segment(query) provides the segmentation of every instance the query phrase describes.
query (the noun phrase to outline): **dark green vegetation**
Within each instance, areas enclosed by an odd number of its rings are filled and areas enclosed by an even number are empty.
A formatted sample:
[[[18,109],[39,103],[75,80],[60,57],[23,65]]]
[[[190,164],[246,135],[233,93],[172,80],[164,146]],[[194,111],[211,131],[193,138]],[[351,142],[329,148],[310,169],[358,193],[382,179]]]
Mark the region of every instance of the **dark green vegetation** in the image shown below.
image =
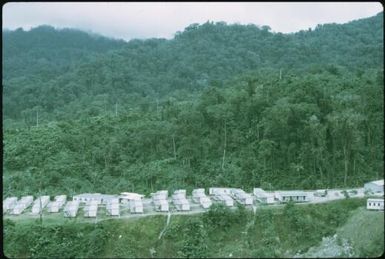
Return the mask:
[[[61,257],[65,255],[69,257],[150,257],[152,252],[153,256],[165,258],[170,257],[229,257],[231,253],[233,257],[281,257],[292,256],[299,250],[304,251],[320,242],[323,236],[333,235],[339,227],[343,226],[346,222],[356,215],[357,208],[364,205],[365,201],[361,199],[349,199],[326,204],[299,206],[290,204],[282,208],[260,208],[255,215],[250,211],[241,207],[234,211],[222,206],[215,206],[207,213],[195,216],[172,216],[170,224],[162,238],[158,239],[159,234],[164,227],[167,218],[162,216],[150,217],[134,220],[109,220],[97,224],[75,223],[41,225],[21,222],[16,223],[9,220],[4,222],[4,251],[6,255],[13,257],[31,256],[36,257]],[[366,250],[359,250],[363,247],[357,247],[357,256],[377,256],[381,254],[383,249],[383,243],[375,242],[383,234],[383,230],[373,232],[372,238],[367,240]],[[382,213],[378,212],[367,216],[366,220],[378,222],[376,215]],[[360,235],[352,229],[351,235]]]
[[[240,187],[250,191],[252,187],[275,188],[314,188],[360,186],[366,181],[379,178],[383,171],[383,13],[376,16],[341,25],[333,24],[318,26],[314,31],[303,31],[293,34],[272,33],[265,27],[206,23],[202,25],[191,25],[170,40],[160,39],[121,41],[110,40],[71,30],[57,31],[48,27],[40,27],[29,32],[19,31],[3,32],[4,42],[3,80],[4,150],[4,195],[36,194],[39,188],[48,194],[91,192],[115,193],[130,191],[147,193],[161,189],[167,189],[218,186]]]

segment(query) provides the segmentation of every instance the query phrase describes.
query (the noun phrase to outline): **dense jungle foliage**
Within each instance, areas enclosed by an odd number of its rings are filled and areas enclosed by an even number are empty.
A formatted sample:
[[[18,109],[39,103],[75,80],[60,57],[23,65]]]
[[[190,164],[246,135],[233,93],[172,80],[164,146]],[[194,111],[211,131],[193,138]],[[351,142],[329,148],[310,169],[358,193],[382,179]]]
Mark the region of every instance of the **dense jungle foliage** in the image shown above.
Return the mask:
[[[290,257],[299,252],[303,252],[319,243],[323,237],[334,235],[337,230],[357,215],[357,208],[364,205],[365,201],[361,199],[348,199],[327,204],[300,206],[289,204],[282,208],[262,208],[257,210],[255,215],[251,211],[241,207],[233,211],[226,207],[220,205],[212,207],[208,213],[196,216],[185,216],[181,215],[173,216],[163,236],[159,240],[159,234],[165,226],[165,216],[155,216],[129,221],[124,219],[109,220],[94,224],[73,222],[69,219],[66,223],[36,224],[32,222],[16,222],[9,219],[4,222],[4,254],[11,257],[63,257],[110,258],[121,257],[148,258],[153,257],[168,258],[179,257],[198,258],[213,257],[217,258],[238,257]],[[368,234],[371,237],[358,243],[349,239],[353,246],[354,257],[377,257],[383,253],[383,228],[376,231],[366,233],[365,229],[361,232],[357,232],[357,228],[353,228],[350,233],[353,238],[362,234]],[[364,219],[375,224],[383,224],[383,216],[378,217],[376,212],[370,212]],[[347,256],[339,253],[342,257]]]
[[[40,188],[48,194],[91,192],[115,193],[130,191],[146,193],[161,189],[225,186],[243,187],[246,191],[259,185],[266,189],[325,188],[349,186],[361,186],[366,181],[379,178],[383,172],[383,85],[383,12],[373,17],[344,24],[319,25],[315,29],[291,34],[274,33],[266,26],[217,23],[193,24],[170,40],[160,39],[121,41],[70,29],[58,30],[48,26],[41,26],[31,30],[3,31],[3,172],[3,195],[35,194]]]

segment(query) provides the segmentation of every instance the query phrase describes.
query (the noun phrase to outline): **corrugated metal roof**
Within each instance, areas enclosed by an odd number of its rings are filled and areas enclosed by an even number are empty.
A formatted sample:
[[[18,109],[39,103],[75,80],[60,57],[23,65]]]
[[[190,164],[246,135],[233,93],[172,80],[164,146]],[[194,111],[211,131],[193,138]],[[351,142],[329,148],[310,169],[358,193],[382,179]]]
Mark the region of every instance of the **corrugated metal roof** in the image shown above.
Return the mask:
[[[371,183],[382,186],[384,186],[384,180],[382,179],[383,180],[378,180],[370,182]]]
[[[278,192],[281,196],[308,196],[308,194],[302,191],[282,191]]]
[[[368,201],[384,201],[384,199],[382,198],[368,198],[367,202]]]

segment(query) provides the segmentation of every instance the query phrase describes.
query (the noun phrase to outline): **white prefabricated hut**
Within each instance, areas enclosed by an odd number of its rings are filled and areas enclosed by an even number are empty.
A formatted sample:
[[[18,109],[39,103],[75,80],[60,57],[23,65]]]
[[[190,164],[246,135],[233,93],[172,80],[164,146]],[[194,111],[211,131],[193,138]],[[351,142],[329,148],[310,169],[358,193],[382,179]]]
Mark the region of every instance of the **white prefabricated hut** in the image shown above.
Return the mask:
[[[204,209],[208,208],[212,205],[212,201],[206,196],[205,191],[203,188],[198,188],[200,189],[194,189],[192,193],[192,198],[195,203],[199,203]]]
[[[231,188],[226,188],[216,187],[212,187],[210,188],[209,189],[209,195],[214,195],[220,193],[222,193],[230,195],[231,193]]]
[[[90,200],[86,205],[84,208],[84,217],[96,217],[97,215],[98,206],[99,202],[98,200]]]
[[[256,198],[256,200],[262,203],[269,204],[273,204],[275,201],[274,197],[274,193],[268,193],[262,189],[260,188],[254,188],[253,193]]]
[[[48,203],[47,208],[48,212],[52,213],[56,213],[59,212],[60,206],[58,205],[60,205],[58,201],[54,200],[55,201],[50,201],[52,202]]]
[[[157,197],[159,199],[167,199],[168,197],[168,191],[166,190],[161,190],[159,191],[158,191],[154,193],[151,194],[152,197]]]
[[[235,206],[234,205],[234,201],[229,195],[225,194],[222,194],[219,196],[221,201],[224,202],[225,205],[229,207]]]
[[[97,201],[99,205],[100,204],[107,204],[107,202],[111,199],[118,197],[119,196],[106,194],[94,193],[85,193],[83,194],[76,195],[73,197],[73,201],[78,201],[81,203],[87,203],[91,201]]]
[[[221,202],[227,206],[230,207],[234,206],[234,201],[231,197],[231,196],[225,193],[220,193],[220,192],[216,194],[213,197],[213,199]]]
[[[151,194],[152,200],[154,203],[157,200],[167,200],[168,198],[168,191],[167,191],[161,190],[163,191],[159,191]]]
[[[72,201],[68,201],[65,206],[64,211],[64,217],[76,217],[79,207],[79,205],[80,201],[76,200]]]
[[[130,203],[131,200],[141,200],[143,199],[145,195],[140,194],[136,193],[124,192],[122,192],[119,196],[120,201],[125,204]]]
[[[98,193],[82,193],[84,194],[80,194],[73,196],[73,201],[78,201],[80,203],[87,203],[91,201],[96,201],[100,204],[102,201],[102,194]]]
[[[175,190],[174,193],[175,194],[179,194],[180,193],[184,195],[186,195],[186,190],[184,189],[177,189],[179,190]]]
[[[194,189],[192,192],[192,199],[195,203],[199,203],[200,202],[200,198],[202,197],[206,197],[205,190],[202,188],[198,188],[200,189]]]
[[[211,199],[209,197],[205,196],[203,197],[201,197],[199,201],[199,202],[204,209],[206,209],[210,207],[211,207],[212,203]]]
[[[190,205],[187,199],[186,198],[186,190],[176,190],[172,196],[172,199],[175,206],[177,210],[182,211],[189,211],[190,209]]]
[[[18,202],[11,211],[11,214],[15,215],[19,215],[25,210],[25,206],[22,204],[21,204]]]
[[[213,188],[209,188],[209,195],[211,195],[214,200],[219,201],[230,207],[234,206],[234,201],[230,195],[231,193],[231,189],[233,188],[227,188],[211,187]]]
[[[155,210],[158,211],[165,212],[169,211],[169,205],[168,200],[163,199],[159,199],[159,200],[154,201]]]
[[[54,199],[57,203],[58,201],[59,208],[60,208],[66,203],[67,197],[66,195],[58,195],[57,197],[56,195]]]
[[[166,190],[162,190],[151,194],[153,203],[156,211],[160,211],[165,212],[169,211],[168,195],[168,191]]]
[[[48,212],[53,213],[57,213],[63,206],[66,203],[67,197],[66,195],[57,195],[59,196],[55,196],[54,201],[51,201],[47,206],[47,208]]]
[[[132,213],[143,213],[143,203],[141,199],[139,200],[129,200],[129,205],[131,214]]]
[[[275,192],[275,197],[281,202],[286,202],[290,201],[297,202],[306,202],[310,200],[310,197],[308,193],[301,191],[282,191],[278,192]]]
[[[364,184],[364,187],[365,191],[373,193],[384,193],[384,181],[383,179],[381,180],[374,181]]]
[[[3,201],[3,213],[6,213],[11,210],[16,206],[18,198],[16,197],[9,197],[4,200]]]
[[[175,206],[178,211],[189,211],[190,209],[190,205],[187,199],[180,198],[177,198],[173,199],[173,202]]]
[[[120,211],[119,198],[113,198],[115,199],[110,199],[107,203],[106,208],[108,215],[113,216],[120,216]]]
[[[178,190],[174,191],[174,192],[172,196],[172,199],[182,199],[182,198],[186,199],[186,190]]]
[[[32,208],[32,212],[33,214],[37,214],[39,213],[46,207],[50,200],[50,196],[39,196],[34,202]]]
[[[158,211],[166,212],[169,211],[168,195],[168,191],[164,190],[151,194],[152,198],[152,201],[154,205],[155,210]]]
[[[18,215],[20,214],[33,203],[33,196],[23,196],[16,204],[11,213],[11,214]]]
[[[367,201],[367,209],[370,210],[384,210],[384,199],[378,198],[369,198]]]
[[[231,189],[231,191],[230,192],[232,197],[240,203],[244,205],[252,205],[253,203],[253,197],[249,194],[245,192],[241,189]]]

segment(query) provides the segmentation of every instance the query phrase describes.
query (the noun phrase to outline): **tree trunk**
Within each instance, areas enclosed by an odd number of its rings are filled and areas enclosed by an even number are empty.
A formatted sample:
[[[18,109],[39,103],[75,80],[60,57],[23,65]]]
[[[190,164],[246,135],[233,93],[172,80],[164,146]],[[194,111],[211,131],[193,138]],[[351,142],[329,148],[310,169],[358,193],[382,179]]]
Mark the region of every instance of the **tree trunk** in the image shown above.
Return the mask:
[[[346,147],[344,146],[343,150],[344,154],[344,185],[346,188],[346,184],[348,175],[348,160]]]
[[[39,214],[40,224],[44,223],[43,222],[42,213],[42,208],[41,193],[41,181],[40,181],[39,196],[40,209]]]
[[[260,135],[259,130],[259,126],[257,123],[257,141],[259,142]]]
[[[313,174],[316,175],[316,157],[314,157],[313,162]]]
[[[224,130],[224,135],[225,133],[224,140],[224,147],[223,154],[222,165],[221,167],[223,171],[224,169],[224,165],[226,152],[227,140],[227,134],[226,125],[226,121],[225,119]]]
[[[173,134],[172,138],[173,140],[173,146],[174,158],[176,161],[176,152],[175,139]]]
[[[321,176],[321,184],[323,184],[323,173],[322,166],[319,165],[319,168]]]
[[[36,127],[40,126],[39,125],[39,114],[37,110],[36,117]]]
[[[264,170],[266,173],[266,157],[264,157]]]
[[[354,157],[353,162],[353,177],[355,177],[356,173],[355,175],[356,165],[356,160]]]
[[[322,164],[321,166],[322,160],[323,162],[322,157],[322,153],[321,151],[320,158],[318,165],[320,171],[321,177],[321,183],[323,183],[323,175]],[[320,162],[321,161],[321,163]]]

